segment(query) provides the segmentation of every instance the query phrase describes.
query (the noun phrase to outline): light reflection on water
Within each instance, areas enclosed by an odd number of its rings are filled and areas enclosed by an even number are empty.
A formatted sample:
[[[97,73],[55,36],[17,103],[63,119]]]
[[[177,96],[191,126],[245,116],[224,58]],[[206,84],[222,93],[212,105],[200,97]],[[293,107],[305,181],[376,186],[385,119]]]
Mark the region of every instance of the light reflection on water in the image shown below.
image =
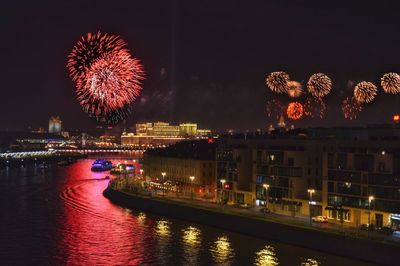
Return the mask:
[[[279,265],[278,259],[276,255],[275,251],[273,247],[269,245],[267,245],[261,250],[257,252],[256,251],[255,261],[255,265],[262,266],[272,266]]]
[[[321,265],[364,265],[361,263],[309,250],[246,236],[214,228],[119,207],[103,197],[102,193],[108,184],[104,177],[110,173],[94,173],[89,170],[93,160],[87,159],[65,167],[51,167],[45,170],[36,168],[0,169],[0,208],[6,215],[0,219],[0,254],[4,265],[24,264],[49,265],[248,265]]]
[[[302,263],[301,261],[301,266],[317,266],[322,264],[318,261],[314,259],[308,258],[310,259],[305,259]]]
[[[201,238],[201,231],[197,228],[193,226],[190,226],[186,228],[181,230],[182,234],[182,238],[183,246],[184,256],[186,259],[186,264],[189,265],[198,265],[199,263],[199,254],[202,241]]]
[[[217,238],[217,239],[211,247],[210,246],[210,251],[212,256],[216,263],[220,264],[221,265],[229,265],[231,264],[235,254],[233,248],[232,250],[231,244],[229,241],[228,237],[224,236],[222,236]]]

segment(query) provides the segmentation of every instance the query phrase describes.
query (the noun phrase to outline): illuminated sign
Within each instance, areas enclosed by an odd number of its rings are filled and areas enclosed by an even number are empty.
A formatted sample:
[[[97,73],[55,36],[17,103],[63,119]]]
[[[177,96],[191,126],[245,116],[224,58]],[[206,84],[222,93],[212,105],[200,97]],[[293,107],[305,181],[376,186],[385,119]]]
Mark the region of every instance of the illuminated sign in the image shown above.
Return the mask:
[[[393,121],[399,122],[400,120],[400,114],[395,115],[393,117]]]

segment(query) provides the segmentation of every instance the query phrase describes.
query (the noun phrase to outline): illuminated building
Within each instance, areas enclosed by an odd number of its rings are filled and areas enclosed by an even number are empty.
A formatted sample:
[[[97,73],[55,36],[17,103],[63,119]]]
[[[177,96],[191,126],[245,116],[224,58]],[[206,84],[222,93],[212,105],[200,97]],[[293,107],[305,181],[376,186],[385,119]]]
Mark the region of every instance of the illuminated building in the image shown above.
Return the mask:
[[[153,124],[153,132],[154,136],[167,136],[176,137],[180,136],[180,131],[179,126],[173,126],[168,123],[162,122],[157,122]]]
[[[194,185],[196,194],[210,198],[215,196],[215,143],[211,143],[205,139],[199,140],[183,141],[167,147],[149,150],[144,153],[144,158],[143,169],[146,177],[155,180],[169,181],[177,184],[184,189],[188,190],[191,185]],[[188,177],[194,176],[192,182]],[[165,172],[165,176],[161,175]]]
[[[180,131],[180,135],[183,136],[192,136],[197,134],[197,124],[193,123],[181,123],[179,126]]]
[[[136,134],[139,135],[153,135],[153,124],[151,123],[139,123],[137,124],[136,125]]]
[[[61,133],[62,123],[60,117],[55,117],[51,116],[49,120],[49,133],[54,133],[58,134]]]
[[[182,137],[170,136],[160,136],[148,135],[150,136],[144,135],[136,135],[133,133],[128,133],[124,132],[121,136],[121,145],[136,146],[153,147],[158,146],[174,144],[175,143],[183,140],[186,139]]]
[[[147,122],[145,123],[140,123],[136,124],[136,134],[132,133],[128,133],[124,132],[121,137],[121,145],[128,145],[151,146],[167,145],[175,143],[184,139],[191,138],[202,138],[206,137],[211,136],[211,130],[205,129],[198,129],[197,124],[193,123],[182,123],[178,126],[171,125],[165,122],[157,122],[151,123]]]
[[[282,116],[282,113],[280,117],[277,126],[278,124],[278,128],[286,128],[286,123],[285,123],[283,115]]]
[[[369,207],[371,221],[376,227],[389,226],[400,229],[400,129],[395,125],[378,125],[365,128],[313,128],[305,130],[296,130],[265,135],[251,134],[220,137],[216,153],[216,173],[218,190],[229,204],[245,204],[265,206],[268,199],[268,208],[275,213],[307,217],[311,212],[312,216],[323,215],[328,217],[330,222],[343,223],[354,226],[368,223]],[[315,191],[310,202],[309,188]],[[264,184],[268,185],[268,194],[265,188]],[[369,200],[372,195],[373,201]]]

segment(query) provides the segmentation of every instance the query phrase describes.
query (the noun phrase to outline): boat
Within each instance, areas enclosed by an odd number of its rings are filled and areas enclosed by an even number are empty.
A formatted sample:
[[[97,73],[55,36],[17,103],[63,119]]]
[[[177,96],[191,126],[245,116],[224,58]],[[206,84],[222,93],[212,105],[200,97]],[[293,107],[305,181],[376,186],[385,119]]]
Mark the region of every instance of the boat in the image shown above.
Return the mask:
[[[66,160],[60,161],[56,164],[59,166],[67,166],[71,164],[76,162],[76,159],[74,158],[68,157]]]
[[[113,168],[112,168],[110,173],[113,174],[127,174],[134,173],[135,169],[135,166],[132,164],[125,164],[119,163]]]
[[[66,166],[70,164],[68,161],[60,161],[56,164],[59,166]]]
[[[107,160],[98,159],[93,162],[91,169],[93,171],[107,171],[112,169],[112,162]]]

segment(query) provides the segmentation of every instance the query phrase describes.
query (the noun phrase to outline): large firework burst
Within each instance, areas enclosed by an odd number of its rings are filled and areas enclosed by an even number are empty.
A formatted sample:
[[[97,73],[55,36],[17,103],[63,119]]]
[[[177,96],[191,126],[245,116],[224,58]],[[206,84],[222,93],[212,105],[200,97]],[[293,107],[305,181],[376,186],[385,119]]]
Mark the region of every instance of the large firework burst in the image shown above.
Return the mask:
[[[344,99],[342,103],[342,111],[345,119],[354,120],[357,118],[358,112],[359,114],[362,110],[362,106],[361,103],[357,101],[354,97],[348,97]]]
[[[400,93],[400,75],[396,73],[391,72],[383,75],[381,79],[381,85],[384,91],[387,93],[395,94]]]
[[[304,115],[309,116],[313,118],[318,117],[322,119],[324,115],[326,110],[326,106],[324,102],[321,98],[308,97],[305,103],[304,104]]]
[[[327,95],[331,90],[332,86],[332,82],[330,78],[326,75],[322,73],[317,73],[312,75],[309,79],[307,83],[307,88],[309,93],[313,96],[319,98],[321,98]]]
[[[112,122],[117,122],[122,119],[128,114],[130,109],[129,105],[136,99],[142,89],[141,82],[144,78],[143,67],[137,59],[133,58],[126,47],[126,43],[118,36],[98,33],[96,34],[89,33],[77,42],[69,56],[67,65],[71,78],[76,84],[76,88],[77,98],[84,111],[93,116],[99,121]]]
[[[286,111],[288,118],[295,120],[297,120],[301,118],[303,116],[304,112],[304,108],[302,104],[298,102],[293,102],[289,103]]]
[[[267,110],[267,117],[272,117],[278,119],[281,115],[283,112],[283,106],[281,102],[277,99],[274,99],[267,101],[266,112]]]
[[[374,100],[377,94],[377,88],[373,83],[365,81],[362,81],[355,86],[354,93],[354,99],[360,103],[368,103]]]
[[[288,89],[288,85],[287,85],[290,79],[289,75],[286,73],[282,71],[278,71],[280,72],[273,72],[268,75],[266,79],[266,85],[273,91],[279,93],[286,93]]]
[[[297,98],[301,96],[302,92],[303,92],[301,83],[300,83],[296,81],[289,81],[287,84],[288,89],[287,90],[288,97],[289,96],[293,98]]]

